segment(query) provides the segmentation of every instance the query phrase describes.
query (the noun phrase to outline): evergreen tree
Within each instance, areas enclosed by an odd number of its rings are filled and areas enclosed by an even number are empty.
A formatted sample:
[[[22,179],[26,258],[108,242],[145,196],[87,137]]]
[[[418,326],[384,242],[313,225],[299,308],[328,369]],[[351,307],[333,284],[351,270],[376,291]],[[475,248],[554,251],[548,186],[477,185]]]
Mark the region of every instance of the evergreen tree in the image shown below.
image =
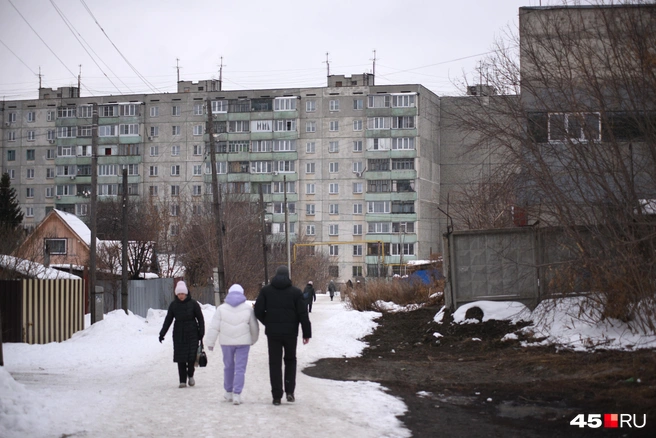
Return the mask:
[[[5,254],[9,254],[16,246],[22,235],[18,229],[21,225],[23,220],[23,213],[20,207],[15,189],[11,187],[9,174],[5,172],[0,180],[0,242],[0,253]]]
[[[22,224],[23,217],[23,213],[20,207],[15,189],[11,187],[10,178],[8,173],[4,173],[0,181],[0,226],[3,228],[15,229]]]

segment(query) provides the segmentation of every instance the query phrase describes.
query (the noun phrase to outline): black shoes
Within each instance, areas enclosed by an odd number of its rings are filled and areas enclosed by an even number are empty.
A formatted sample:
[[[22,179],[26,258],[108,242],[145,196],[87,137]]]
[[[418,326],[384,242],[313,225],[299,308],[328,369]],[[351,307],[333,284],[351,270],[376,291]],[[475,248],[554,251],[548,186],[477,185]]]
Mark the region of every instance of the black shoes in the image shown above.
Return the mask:
[[[286,396],[287,402],[295,402],[295,399],[294,394],[287,394]]]
[[[279,399],[273,399],[273,405],[276,405],[277,406],[281,404],[281,400]]]

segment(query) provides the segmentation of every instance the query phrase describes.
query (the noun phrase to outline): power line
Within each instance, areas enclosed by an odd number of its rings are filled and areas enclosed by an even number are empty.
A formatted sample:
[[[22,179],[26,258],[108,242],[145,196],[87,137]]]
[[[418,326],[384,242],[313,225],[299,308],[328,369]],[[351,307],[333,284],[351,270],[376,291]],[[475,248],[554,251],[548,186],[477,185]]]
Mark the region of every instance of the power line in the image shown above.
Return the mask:
[[[37,73],[32,70],[19,56],[15,53],[0,39],[0,43],[6,48],[29,70],[36,76],[37,76]]]
[[[100,29],[105,36],[123,59],[127,64],[148,87],[154,92],[161,93],[161,91],[156,88],[149,82],[146,79],[127,59],[113,42],[111,39],[97,20],[85,2],[85,0],[80,0],[83,5],[96,24]]]

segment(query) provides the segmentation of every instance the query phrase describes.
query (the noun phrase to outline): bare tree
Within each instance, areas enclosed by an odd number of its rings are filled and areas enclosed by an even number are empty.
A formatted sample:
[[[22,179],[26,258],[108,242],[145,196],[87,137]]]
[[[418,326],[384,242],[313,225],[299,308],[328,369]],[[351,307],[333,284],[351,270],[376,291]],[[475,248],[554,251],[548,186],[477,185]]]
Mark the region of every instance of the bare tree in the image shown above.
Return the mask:
[[[450,115],[454,123],[470,134],[471,146],[466,152],[494,160],[494,169],[479,180],[476,195],[466,198],[464,189],[454,204],[463,206],[460,220],[467,226],[516,226],[516,221],[495,222],[498,213],[509,208],[526,214],[528,224],[563,227],[568,238],[560,244],[566,247],[571,262],[557,268],[561,282],[550,285],[554,291],[567,292],[565,285],[573,277],[584,277],[588,290],[601,291],[587,296],[602,309],[602,316],[624,319],[649,330],[656,331],[656,317],[652,313],[656,280],[656,235],[654,202],[656,194],[656,6],[650,2],[583,7],[521,8],[519,34],[509,33],[484,64],[487,92],[463,99]]]

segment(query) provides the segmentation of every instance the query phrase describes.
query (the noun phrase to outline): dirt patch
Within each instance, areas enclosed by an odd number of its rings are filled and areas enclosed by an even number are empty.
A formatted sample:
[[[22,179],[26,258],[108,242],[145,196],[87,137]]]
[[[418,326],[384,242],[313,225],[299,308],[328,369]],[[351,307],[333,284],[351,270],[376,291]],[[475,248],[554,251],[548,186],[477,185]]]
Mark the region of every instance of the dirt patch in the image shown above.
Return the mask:
[[[364,339],[369,345],[359,358],[323,359],[303,372],[311,376],[348,381],[367,380],[381,383],[392,394],[404,400],[409,409],[400,419],[412,432],[414,437],[478,437],[629,436],[656,436],[656,352],[650,349],[633,352],[601,351],[587,353],[558,350],[552,347],[521,347],[520,342],[525,336],[520,334],[516,340],[501,340],[507,333],[515,333],[528,323],[512,324],[506,321],[489,321],[476,324],[439,324],[432,321],[439,308],[426,308],[411,312],[385,314],[378,320],[379,326],[374,333]],[[643,415],[648,415],[645,428],[597,429],[572,427],[569,422],[578,414],[601,414],[605,413],[636,414],[641,425]]]

